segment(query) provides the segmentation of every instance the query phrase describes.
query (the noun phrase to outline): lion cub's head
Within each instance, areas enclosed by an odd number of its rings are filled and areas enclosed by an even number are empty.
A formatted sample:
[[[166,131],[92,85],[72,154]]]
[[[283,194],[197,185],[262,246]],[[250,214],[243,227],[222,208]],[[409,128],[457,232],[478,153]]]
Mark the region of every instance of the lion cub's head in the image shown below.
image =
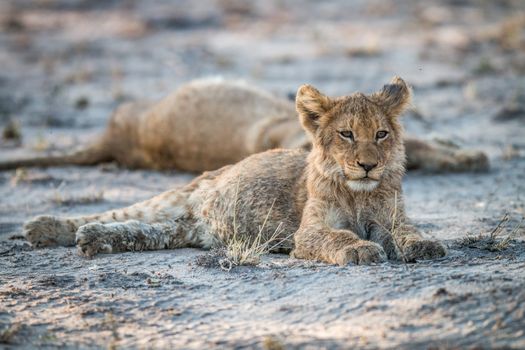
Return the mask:
[[[296,106],[302,125],[313,138],[313,150],[318,156],[316,165],[324,175],[342,180],[354,191],[373,191],[387,174],[403,173],[405,159],[401,127],[398,118],[410,104],[411,90],[401,78],[396,77],[380,91],[367,96],[359,92],[348,96],[333,98],[329,98],[310,85],[304,85],[299,88],[296,99]]]

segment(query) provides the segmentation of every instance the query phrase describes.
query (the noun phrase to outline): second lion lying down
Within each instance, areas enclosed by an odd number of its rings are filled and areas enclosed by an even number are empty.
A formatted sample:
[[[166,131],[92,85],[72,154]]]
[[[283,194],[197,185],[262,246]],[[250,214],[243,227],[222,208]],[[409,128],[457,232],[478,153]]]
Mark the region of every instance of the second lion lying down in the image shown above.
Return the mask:
[[[302,86],[297,93],[296,106],[301,123],[313,142],[311,152],[303,150],[274,150],[253,155],[237,163],[202,175],[183,188],[171,190],[151,199],[125,208],[96,215],[68,218],[41,216],[27,222],[24,228],[27,239],[36,247],[56,245],[77,245],[82,253],[89,256],[100,253],[195,247],[208,248],[229,240],[235,231],[249,240],[261,233],[268,240],[278,229],[280,244],[274,248],[280,251],[291,251],[293,256],[343,265],[349,262],[363,264],[401,258],[411,261],[443,257],[446,249],[438,242],[424,239],[405,217],[402,197],[401,180],[404,173],[405,155],[402,127],[398,119],[410,102],[410,90],[402,79],[395,78],[379,92],[368,95],[358,93],[338,98],[329,98],[307,84]],[[293,234],[293,240],[284,240]]]
[[[311,141],[297,121],[294,105],[288,101],[275,97],[267,92],[241,82],[208,79],[189,82],[159,101],[141,101],[126,103],[117,108],[103,134],[95,142],[83,149],[69,154],[39,156],[35,158],[7,160],[0,161],[0,170],[11,169],[24,166],[89,165],[112,161],[129,168],[162,169],[176,169],[195,172],[214,170],[226,165],[233,164],[252,154],[276,148],[311,148]],[[456,171],[483,171],[488,169],[488,158],[483,152],[458,148],[407,137],[405,141],[408,168],[433,172]]]

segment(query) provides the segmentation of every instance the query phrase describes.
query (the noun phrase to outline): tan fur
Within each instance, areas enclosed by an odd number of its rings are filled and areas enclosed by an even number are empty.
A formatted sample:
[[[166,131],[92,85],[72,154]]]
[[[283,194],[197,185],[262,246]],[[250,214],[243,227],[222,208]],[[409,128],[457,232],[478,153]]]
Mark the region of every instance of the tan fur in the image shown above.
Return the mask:
[[[400,78],[396,78],[379,92],[368,96],[360,93],[333,99],[323,95],[309,85],[299,88],[296,104],[302,124],[312,141],[312,150],[273,150],[253,155],[236,164],[205,173],[183,188],[166,192],[150,200],[122,209],[110,211],[102,214],[76,218],[38,217],[25,224],[25,235],[34,246],[71,245],[75,242],[82,253],[90,256],[98,253],[188,247],[208,248],[226,241],[236,232],[248,239],[254,239],[263,226],[262,233],[266,240],[277,230],[280,240],[293,235],[293,241],[284,241],[274,249],[289,251],[297,258],[311,259],[343,265],[349,262],[365,264],[403,257],[410,261],[445,256],[445,248],[438,242],[423,239],[414,227],[410,225],[404,214],[401,184],[405,161],[402,126],[397,119],[410,101],[410,90]],[[342,132],[353,132],[353,139],[343,137]],[[387,136],[379,138],[378,132],[388,132]]]
[[[254,153],[276,148],[310,148],[310,141],[297,121],[294,106],[288,101],[277,98],[264,91],[242,83],[217,79],[190,82],[158,102],[144,101],[124,104],[117,109],[111,118],[107,129],[100,139],[85,150],[64,156],[49,156],[0,162],[0,169],[9,169],[24,166],[45,166],[66,164],[87,165],[113,160],[128,168],[175,169],[196,172],[218,169],[222,166],[235,163]],[[488,158],[481,152],[465,152],[430,144],[416,139],[406,139],[409,169],[418,168],[430,171],[446,171],[487,170]]]

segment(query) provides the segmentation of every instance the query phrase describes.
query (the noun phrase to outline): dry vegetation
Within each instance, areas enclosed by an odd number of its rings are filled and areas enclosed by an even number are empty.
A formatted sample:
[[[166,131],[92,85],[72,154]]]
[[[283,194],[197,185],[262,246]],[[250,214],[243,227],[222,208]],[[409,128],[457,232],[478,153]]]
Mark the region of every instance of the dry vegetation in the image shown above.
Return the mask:
[[[63,206],[82,205],[94,204],[99,203],[104,201],[104,191],[99,190],[87,193],[88,194],[78,195],[64,194],[64,192],[57,189],[51,199],[51,201],[55,204]]]
[[[229,233],[221,236],[229,238],[221,244],[226,248],[223,250],[225,257],[220,262],[220,267],[228,271],[233,267],[241,265],[259,265],[262,256],[269,253],[275,248],[292,237],[293,233],[284,238],[280,238],[282,231],[282,224],[279,224],[272,234],[268,237],[264,234],[266,225],[274,207],[275,201],[272,204],[262,224],[259,228],[258,233],[254,239],[247,235],[242,234],[239,230],[237,222],[237,214],[238,194],[240,179],[237,184],[235,196],[236,199],[233,208],[233,234]]]
[[[20,146],[22,142],[22,136],[21,127],[19,122],[12,119],[10,119],[5,125],[2,132],[2,139],[4,146],[7,145],[16,146]]]
[[[276,337],[272,336],[268,336],[264,338],[262,345],[264,350],[284,350],[285,348],[284,344],[278,339]]]
[[[220,245],[203,256],[198,258],[196,262],[198,266],[211,267],[219,267],[225,271],[229,271],[235,267],[243,265],[254,266],[259,264],[263,255],[267,254],[292,237],[293,233],[283,238],[281,237],[282,231],[282,225],[280,224],[269,237],[265,233],[266,225],[273,209],[275,201],[270,208],[255,238],[238,231],[239,227],[237,223],[237,212],[239,180],[236,190],[235,196],[236,200],[232,210],[233,227],[231,232],[224,232],[221,236],[227,238],[222,241]]]
[[[223,243],[225,247],[225,257],[221,267],[230,270],[233,266],[246,265],[255,265],[259,264],[262,255],[267,254],[274,248],[284,241],[278,238],[282,232],[280,224],[269,238],[264,237],[264,230],[268,219],[273,208],[274,202],[271,207],[262,225],[259,229],[257,236],[253,239],[247,235],[240,233],[237,225],[236,214],[237,200],[234,206],[233,223],[233,233],[227,241]],[[288,237],[283,240],[289,239]]]
[[[22,327],[19,323],[8,324],[4,329],[0,329],[0,344],[11,344],[14,342],[14,338],[19,331],[20,331]]]
[[[507,230],[510,218],[508,214],[505,214],[496,227],[488,234],[481,233],[477,235],[468,235],[460,240],[460,245],[468,247],[486,250],[493,252],[499,252],[508,248],[511,241],[517,237],[524,219],[522,217],[516,226],[514,226],[508,234],[504,235]]]

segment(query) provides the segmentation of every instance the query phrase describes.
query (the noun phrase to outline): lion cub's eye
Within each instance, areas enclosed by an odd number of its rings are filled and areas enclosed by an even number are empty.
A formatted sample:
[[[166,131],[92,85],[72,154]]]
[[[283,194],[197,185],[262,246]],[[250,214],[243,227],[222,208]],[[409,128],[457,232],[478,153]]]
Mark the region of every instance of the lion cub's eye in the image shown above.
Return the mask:
[[[376,138],[377,140],[384,139],[388,134],[388,132],[386,131],[378,131],[376,134]]]
[[[353,140],[353,135],[352,131],[339,131],[339,133],[343,138],[347,138],[348,139]]]

